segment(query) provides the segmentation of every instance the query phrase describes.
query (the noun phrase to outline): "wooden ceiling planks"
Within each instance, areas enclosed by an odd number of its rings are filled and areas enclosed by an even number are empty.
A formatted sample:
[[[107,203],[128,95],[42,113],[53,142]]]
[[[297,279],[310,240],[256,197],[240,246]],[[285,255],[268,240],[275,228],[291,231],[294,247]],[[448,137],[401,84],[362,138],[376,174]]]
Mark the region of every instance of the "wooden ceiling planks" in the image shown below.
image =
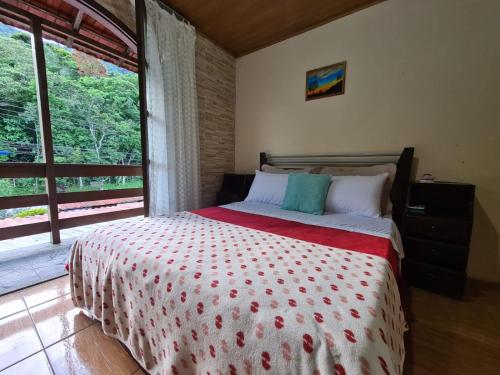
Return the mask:
[[[189,20],[198,30],[236,56],[241,56],[281,41],[308,30],[380,2],[384,0],[238,0],[213,0],[202,2],[198,0],[161,0]]]
[[[161,0],[188,20],[201,32],[235,56],[241,56],[273,44],[346,15],[383,1],[383,0],[248,0],[212,0],[204,2],[197,0]],[[5,3],[49,21],[63,28],[73,31],[106,47],[113,52],[108,56],[102,53],[102,49],[95,52],[95,56],[135,71],[137,56],[135,48],[135,41],[121,39],[104,24],[87,14],[81,15],[80,0],[0,0],[0,6]],[[88,53],[92,52],[88,45],[77,44],[71,37],[64,37],[59,33],[54,33],[53,38]],[[80,23],[78,30],[74,30],[75,21]],[[0,13],[0,21],[7,21]]]

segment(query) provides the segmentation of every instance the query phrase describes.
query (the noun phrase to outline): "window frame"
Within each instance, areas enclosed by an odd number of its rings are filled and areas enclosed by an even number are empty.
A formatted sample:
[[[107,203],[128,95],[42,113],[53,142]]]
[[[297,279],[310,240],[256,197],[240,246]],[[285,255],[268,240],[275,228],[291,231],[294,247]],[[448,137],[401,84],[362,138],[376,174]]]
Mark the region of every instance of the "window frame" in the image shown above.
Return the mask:
[[[71,30],[66,30],[58,25],[21,9],[16,8],[0,0],[0,9],[2,16],[11,18],[18,23],[22,22],[31,34],[36,87],[42,142],[43,163],[0,163],[0,178],[44,177],[46,182],[46,193],[20,196],[0,197],[0,209],[27,207],[35,205],[48,205],[49,220],[40,223],[28,224],[5,228],[0,228],[0,240],[13,238],[47,232],[51,233],[51,242],[55,244],[60,243],[60,230],[67,228],[140,215],[149,216],[149,188],[147,148],[147,113],[145,107],[145,93],[144,64],[140,52],[137,66],[139,74],[140,119],[142,164],[132,165],[61,164],[55,164],[52,140],[52,131],[43,40],[43,34],[51,30],[91,46],[93,44],[99,51],[102,45]],[[90,177],[110,176],[143,176],[143,188],[121,189],[81,192],[56,192],[56,178],[61,177]],[[74,218],[59,219],[58,204],[116,198],[133,197],[140,195],[144,196],[144,207],[135,208]],[[136,36],[114,16],[93,0],[68,0],[70,4],[90,15],[119,37],[131,48],[137,49]]]

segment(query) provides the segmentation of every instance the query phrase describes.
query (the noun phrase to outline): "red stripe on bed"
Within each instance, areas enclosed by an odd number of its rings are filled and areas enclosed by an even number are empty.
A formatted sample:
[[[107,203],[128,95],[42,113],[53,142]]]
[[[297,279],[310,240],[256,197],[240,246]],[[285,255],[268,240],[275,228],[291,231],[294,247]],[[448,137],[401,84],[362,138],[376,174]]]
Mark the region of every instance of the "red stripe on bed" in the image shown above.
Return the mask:
[[[211,207],[192,211],[192,213],[211,219],[271,233],[317,244],[383,257],[389,261],[394,274],[398,275],[398,258],[390,240],[386,238],[360,233],[333,228],[323,227],[296,222],[262,215],[247,213],[219,207]]]

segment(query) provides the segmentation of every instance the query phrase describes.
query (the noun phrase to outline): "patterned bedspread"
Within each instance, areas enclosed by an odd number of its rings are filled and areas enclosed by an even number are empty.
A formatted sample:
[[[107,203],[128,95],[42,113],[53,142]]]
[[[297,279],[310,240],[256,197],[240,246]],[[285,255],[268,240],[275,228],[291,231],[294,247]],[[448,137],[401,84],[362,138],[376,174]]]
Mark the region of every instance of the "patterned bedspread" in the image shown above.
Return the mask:
[[[355,246],[335,247],[337,241],[346,246],[346,239],[339,229],[317,227],[284,220],[219,208],[184,212],[170,218],[152,218],[110,225],[82,236],[72,247],[69,266],[74,304],[87,310],[101,322],[105,333],[122,341],[141,365],[152,374],[401,374],[404,356],[403,335],[406,326],[401,308],[398,289],[390,262],[381,249],[390,248],[390,240],[365,234],[349,232]],[[368,247],[381,247],[369,252]]]

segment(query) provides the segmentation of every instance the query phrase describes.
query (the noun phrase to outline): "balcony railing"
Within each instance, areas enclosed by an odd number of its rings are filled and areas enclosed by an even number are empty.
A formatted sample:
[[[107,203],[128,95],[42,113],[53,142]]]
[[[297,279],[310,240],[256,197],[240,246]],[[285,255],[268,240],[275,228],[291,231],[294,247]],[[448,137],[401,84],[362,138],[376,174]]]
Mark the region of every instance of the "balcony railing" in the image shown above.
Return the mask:
[[[18,196],[0,197],[0,210],[4,209],[19,208],[43,205],[49,205],[49,220],[42,222],[27,224],[4,228],[0,228],[0,240],[48,232],[52,234],[53,242],[58,242],[59,231],[63,229],[106,221],[141,215],[144,215],[144,207],[68,218],[58,219],[58,204],[62,204],[120,198],[135,197],[143,195],[143,188],[132,188],[130,189],[122,189],[76,192],[61,192]],[[19,178],[42,177],[53,179],[60,177],[91,177],[114,176],[143,176],[142,165],[99,165],[77,164],[53,164],[53,176],[47,175],[47,165],[43,163],[0,163],[0,178]]]

